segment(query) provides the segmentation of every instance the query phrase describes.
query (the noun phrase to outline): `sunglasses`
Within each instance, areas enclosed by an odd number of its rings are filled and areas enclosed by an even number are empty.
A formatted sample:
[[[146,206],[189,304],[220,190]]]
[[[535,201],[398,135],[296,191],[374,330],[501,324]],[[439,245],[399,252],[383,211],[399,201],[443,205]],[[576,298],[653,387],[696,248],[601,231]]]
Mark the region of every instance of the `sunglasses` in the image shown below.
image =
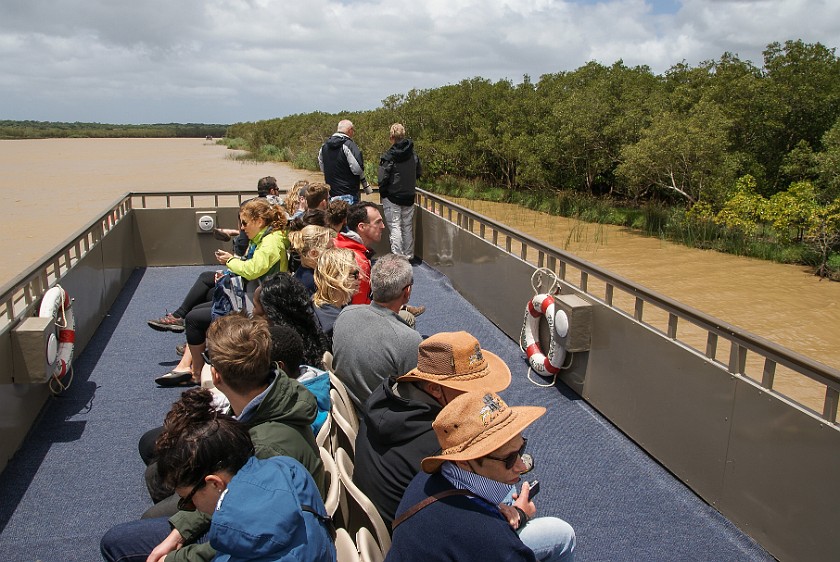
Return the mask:
[[[533,469],[533,460],[530,455],[526,455],[525,452],[527,444],[527,439],[523,437],[523,442],[519,450],[512,453],[504,457],[496,457],[488,455],[484,457],[504,463],[506,469],[510,470],[516,465],[517,461],[521,458],[525,464],[527,469],[525,473]]]
[[[196,507],[193,501],[193,497],[200,488],[206,484],[206,480],[202,479],[199,483],[195,485],[189,493],[178,501],[177,508],[182,511],[195,511]]]
[[[357,268],[349,273],[349,276],[354,278],[355,279],[359,279],[360,273],[360,272]]]
[[[206,364],[212,366],[213,364],[210,358],[208,351],[205,349],[206,350],[202,351],[201,355],[205,363]]]

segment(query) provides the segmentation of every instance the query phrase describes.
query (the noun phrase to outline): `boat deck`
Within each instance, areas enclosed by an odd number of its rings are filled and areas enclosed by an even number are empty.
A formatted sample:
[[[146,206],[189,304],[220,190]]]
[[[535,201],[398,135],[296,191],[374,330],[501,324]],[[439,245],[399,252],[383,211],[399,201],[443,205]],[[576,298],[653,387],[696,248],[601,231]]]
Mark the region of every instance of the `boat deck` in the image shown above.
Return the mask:
[[[150,504],[143,481],[143,464],[137,452],[137,440],[148,429],[158,425],[181,390],[157,388],[152,379],[178,363],[174,348],[183,338],[150,330],[145,321],[175,308],[203,266],[137,269],[86,349],[74,362],[75,379],[70,390],[50,401],[19,452],[13,458],[0,478],[0,560],[89,561],[99,559],[99,539],[110,526],[137,518]],[[499,355],[511,368],[514,382],[502,395],[510,405],[543,405],[549,411],[528,430],[529,449],[536,459],[535,477],[543,483],[537,502],[538,514],[561,516],[574,526],[578,539],[576,561],[698,560],[709,561],[774,560],[769,554],[669,473],[564,385],[546,389],[534,386],[526,379],[526,364],[517,344],[495,327],[455,291],[446,277],[427,265],[416,267],[412,304],[425,304],[429,310],[417,319],[417,328],[424,336],[443,331],[466,330],[477,336],[483,347]]]

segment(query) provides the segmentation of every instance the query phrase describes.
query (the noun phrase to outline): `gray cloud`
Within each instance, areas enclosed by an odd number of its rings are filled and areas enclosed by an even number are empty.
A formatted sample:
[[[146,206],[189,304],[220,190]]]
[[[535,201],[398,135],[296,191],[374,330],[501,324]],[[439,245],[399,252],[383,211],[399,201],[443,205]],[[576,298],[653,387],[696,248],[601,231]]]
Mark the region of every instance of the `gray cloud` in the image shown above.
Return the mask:
[[[262,119],[299,112],[370,109],[390,94],[443,85],[476,76],[519,81],[525,73],[533,77],[578,67],[593,59],[608,65],[621,58],[628,65],[646,64],[659,73],[682,60],[692,65],[729,51],[760,65],[767,42],[799,38],[833,47],[840,43],[840,3],[828,0],[615,0],[595,1],[527,0],[514,3],[497,0],[357,1],[313,0],[309,3],[262,0],[148,0],[132,3],[109,0],[5,1],[0,22],[0,118],[108,122],[233,121]]]

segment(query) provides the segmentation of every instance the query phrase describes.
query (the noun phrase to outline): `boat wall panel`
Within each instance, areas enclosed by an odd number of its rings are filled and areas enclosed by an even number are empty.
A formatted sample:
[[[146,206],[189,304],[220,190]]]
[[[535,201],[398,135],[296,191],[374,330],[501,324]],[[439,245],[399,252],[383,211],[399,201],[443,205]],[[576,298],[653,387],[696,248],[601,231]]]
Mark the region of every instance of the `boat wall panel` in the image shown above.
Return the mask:
[[[78,357],[88,343],[136,265],[133,249],[134,225],[130,213],[109,231],[107,235],[72,267],[59,282],[73,299],[73,309],[76,326],[74,357]],[[0,430],[4,438],[0,441],[0,472],[19,447],[50,395],[48,384],[12,384],[12,373],[0,373]],[[9,330],[0,336],[0,365],[12,365],[11,337]]]
[[[735,524],[755,538],[780,560],[817,561],[836,559],[840,548],[840,534],[836,530],[840,491],[837,485],[824,486],[819,483],[835,482],[840,474],[840,430],[814,415],[791,406],[750,381],[742,378],[737,384],[733,429],[725,475],[723,499],[718,507]]]
[[[214,251],[221,248],[230,251],[231,243],[218,241],[210,234],[196,234],[196,212],[203,210],[216,211],[217,223],[223,227],[234,228],[238,225],[238,209],[234,207],[211,208],[133,209],[136,216],[136,234],[135,247],[141,266],[213,265],[220,267],[214,256]]]
[[[715,504],[720,498],[736,387],[735,378],[727,372],[692,352],[675,344],[666,337],[603,305],[594,306],[592,342],[584,385],[583,397],[635,441],[711,504]]]

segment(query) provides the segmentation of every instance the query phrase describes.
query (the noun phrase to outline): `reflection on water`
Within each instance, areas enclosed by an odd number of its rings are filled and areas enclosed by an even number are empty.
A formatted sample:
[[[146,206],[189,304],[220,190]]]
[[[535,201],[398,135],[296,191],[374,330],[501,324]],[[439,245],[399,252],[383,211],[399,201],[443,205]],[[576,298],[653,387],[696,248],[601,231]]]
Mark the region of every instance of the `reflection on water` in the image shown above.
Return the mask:
[[[618,226],[594,224],[533,211],[509,204],[451,198],[454,202],[593,263],[628,279],[830,366],[840,369],[840,283],[820,280],[803,267],[780,264],[685,247],[655,238],[640,235]],[[799,376],[790,376],[779,366],[774,387],[821,412],[826,388]],[[752,379],[761,380],[763,364],[750,360],[745,370]],[[687,339],[701,349],[705,349],[705,334],[680,334],[680,339]],[[667,317],[645,319],[663,330],[667,325]],[[617,305],[632,314],[634,303],[627,299]],[[717,358],[726,363],[729,349],[719,349]],[[590,279],[590,287],[598,283]]]

